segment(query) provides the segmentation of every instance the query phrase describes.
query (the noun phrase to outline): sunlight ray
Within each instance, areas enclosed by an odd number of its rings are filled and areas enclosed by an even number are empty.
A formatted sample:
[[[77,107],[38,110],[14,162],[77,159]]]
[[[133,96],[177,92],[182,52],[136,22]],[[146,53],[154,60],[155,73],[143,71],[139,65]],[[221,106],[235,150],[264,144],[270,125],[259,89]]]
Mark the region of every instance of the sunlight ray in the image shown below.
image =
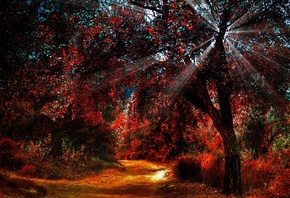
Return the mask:
[[[206,5],[208,6],[204,0],[193,1],[191,0],[186,0],[187,3],[202,17],[207,21],[210,26],[211,29],[218,32],[219,28],[218,27],[217,22],[214,18],[211,12],[209,11],[205,8],[201,7],[201,5]],[[198,9],[197,8],[203,9],[200,12]],[[205,14],[206,12],[206,16]]]
[[[216,41],[212,38],[211,39],[212,42],[211,43],[206,49],[200,56],[197,60],[198,61],[196,61],[198,65],[202,65],[201,64],[205,59],[208,55],[215,45]]]
[[[228,44],[227,51],[228,55],[229,54],[231,55],[229,56],[234,64],[232,68],[236,71],[239,76],[241,81],[243,81],[243,84],[247,86],[249,88],[254,89],[252,85],[251,86],[251,81],[247,80],[250,78],[253,78],[247,75],[255,74],[257,73],[248,66],[248,65],[252,64],[246,59],[243,56],[239,51],[232,43],[232,42],[227,39],[226,38],[227,42],[226,43]]]
[[[190,62],[189,65],[186,65],[186,68],[182,71],[181,72],[176,78],[172,87],[170,87],[166,88],[171,90],[169,91],[172,92],[171,97],[171,99],[175,98],[176,94],[177,96],[181,90],[186,82],[187,82],[192,75],[196,69],[197,67],[194,66],[192,62]],[[166,92],[168,92],[167,90]]]
[[[250,17],[251,16],[254,14],[254,10],[250,10],[244,14],[234,22],[230,25],[228,26],[228,30],[230,30],[234,29],[239,26],[241,26],[245,23],[247,22],[247,21]]]
[[[203,46],[211,41],[211,42],[207,47],[194,61],[192,60],[188,63],[183,62],[185,66],[185,69],[181,71],[179,75],[174,79],[172,84],[167,86],[163,91],[163,93],[166,93],[166,101],[164,101],[166,107],[159,109],[157,115],[162,117],[168,107],[172,105],[180,94],[181,93],[184,86],[193,75],[194,71],[198,68],[202,66],[201,65],[205,60],[210,52],[213,48],[216,41],[212,38],[197,46],[196,49],[200,49]],[[159,62],[158,61],[154,59],[154,57],[156,56],[151,56],[146,58],[153,64],[157,62]],[[148,103],[146,108],[151,109],[151,105],[152,104]],[[150,66],[150,64],[146,64],[148,69]],[[141,70],[145,69],[144,67],[141,67]],[[136,69],[136,72],[141,71],[137,69]]]
[[[211,38],[207,40],[197,46],[192,49],[192,51],[194,51],[198,50],[202,47],[214,39],[212,38]]]
[[[224,47],[226,53],[230,55],[228,57],[232,60],[229,60],[227,59],[228,64],[232,64],[231,68],[236,71],[237,71],[237,73],[240,79],[242,80],[244,79],[243,74],[243,73],[239,72],[242,70],[240,70],[238,62],[239,62],[233,50],[233,47],[231,47],[232,43],[231,44],[229,40],[227,39],[229,38],[225,38],[226,42],[223,43]]]
[[[240,26],[246,22],[248,22],[246,21],[252,17],[250,16],[255,16],[260,13],[259,10],[259,3],[261,3],[261,1],[257,1],[254,3],[247,1],[248,2],[243,1],[239,6],[238,4],[239,9],[237,9],[233,10],[232,15],[231,13],[230,21],[233,21],[230,25],[228,29],[235,29],[238,25]],[[249,8],[247,7],[252,6]],[[238,1],[237,3],[239,3]],[[253,15],[254,14],[256,15]]]
[[[114,83],[120,80],[121,79],[134,74],[142,70],[144,70],[143,71],[147,69],[151,66],[155,64],[160,61],[156,59],[155,55],[150,55],[150,56],[139,59],[137,61],[128,63],[123,67],[116,70],[109,74],[108,73],[108,77],[113,77],[110,80],[111,83]]]
[[[196,45],[192,45],[193,47],[194,48],[190,49],[188,54],[191,55],[193,54],[191,53],[198,51],[199,50],[210,42],[212,42],[214,38],[213,37],[203,42]]]
[[[171,97],[170,95],[171,100],[174,100],[177,95],[182,91],[184,86],[192,76],[195,70],[198,68],[202,67],[203,62],[204,62],[213,48],[215,43],[215,40],[211,39],[209,39],[213,41],[211,43],[202,53],[202,54],[198,56],[195,60],[190,60],[190,62],[185,65],[186,67],[176,78],[173,83],[173,86],[168,86],[165,90],[166,93],[171,93]],[[185,61],[184,64],[186,64]]]
[[[285,66],[277,62],[272,59],[271,59],[264,54],[265,52],[263,54],[263,52],[256,49],[256,50],[251,49],[253,48],[247,48],[247,50],[246,49],[247,45],[244,43],[240,43],[232,38],[228,38],[232,41],[239,44],[239,45],[243,47],[242,48],[246,50],[246,51],[249,51],[256,56],[261,58],[265,61],[272,63],[275,67],[272,68],[276,71],[278,70],[274,68],[279,68],[283,70],[279,72],[276,73],[286,72],[289,72],[289,68],[288,68]],[[261,44],[256,44],[257,47],[258,45],[261,49],[265,49],[262,47],[265,45]],[[288,57],[281,56],[284,58],[288,60],[290,60],[290,58]],[[281,55],[280,53],[279,55]]]
[[[265,11],[265,7],[260,7],[264,5],[259,5],[260,1],[256,1],[256,3],[255,5],[251,7],[251,9],[240,17],[228,27],[228,30],[232,30],[240,27],[251,19],[255,17]],[[275,2],[271,2],[273,6],[274,3]],[[270,6],[272,5],[267,5]]]
[[[256,57],[258,57],[258,59],[255,59],[259,61],[259,64],[264,64],[266,65],[270,63],[272,65],[268,68],[271,70],[271,75],[282,76],[283,76],[285,82],[289,82],[290,78],[289,75],[288,76],[284,74],[286,74],[290,74],[290,68],[286,66],[279,63],[278,63],[272,59],[269,59],[266,55],[254,50],[251,50],[250,54],[251,53]],[[248,70],[248,72],[252,73],[254,72],[258,73],[258,71],[252,66],[251,68],[255,69],[253,70]],[[267,83],[266,88],[269,89],[270,85],[268,84]],[[262,81],[260,84],[264,84]],[[248,63],[250,64],[249,60]],[[240,62],[240,60],[237,61]]]
[[[226,33],[231,34],[260,34],[264,33],[266,35],[271,35],[284,34],[288,35],[290,34],[290,30],[288,29],[280,29],[279,32],[276,32],[276,30],[272,30],[272,24],[271,26],[267,26],[262,28],[263,27],[257,28],[259,27],[247,28],[242,28],[242,27],[231,30],[230,30]]]
[[[252,65],[227,38],[227,42],[229,45],[229,52],[236,61],[241,64],[235,68],[238,73],[245,84],[253,89],[259,93],[268,100],[272,102],[274,104],[277,97],[280,98],[278,94],[272,89],[271,90],[270,86],[267,81]],[[255,86],[251,85],[251,84],[252,83],[248,82],[249,77],[250,77]],[[245,71],[246,71],[250,76],[245,76]],[[272,97],[273,96],[274,96],[276,97]]]
[[[229,27],[239,20],[239,18],[243,16],[245,13],[244,14],[240,12],[242,11],[238,9],[236,9],[236,11],[235,9],[230,17],[230,21],[229,19],[230,23],[230,26]],[[239,15],[241,16],[238,16]]]
[[[290,58],[287,52],[285,53],[282,49],[284,49],[285,43],[282,43],[281,40],[269,40],[267,48],[266,47],[265,42],[263,43],[259,42],[259,44],[257,43],[255,43],[256,49],[257,51],[257,47],[259,49],[263,49],[262,53],[263,52],[265,52],[265,50],[270,50],[271,52],[272,48],[273,42],[275,42],[276,48],[282,50],[282,51],[278,52],[280,53],[278,55],[277,49],[275,54],[276,54],[281,57],[282,57],[287,60],[290,60]],[[249,43],[252,41],[248,41],[248,45],[247,43],[246,45],[246,41],[247,40],[243,39],[243,42],[241,42],[237,40],[232,37],[228,36],[227,38],[229,39],[238,45],[242,47],[246,51],[252,50],[249,46],[253,45],[253,43]],[[277,44],[278,42],[279,44],[279,45]],[[284,47],[281,47],[282,45]],[[280,44],[281,46],[279,46]]]
[[[238,28],[240,29],[231,30],[226,33],[231,34],[242,34],[246,33],[244,34],[249,33],[254,33],[252,34],[262,33],[262,30],[260,29],[248,29]]]
[[[256,1],[255,5],[250,8],[248,12],[247,12],[237,19],[228,27],[228,30],[233,30],[233,29],[241,27],[241,26],[247,22],[252,18],[255,17],[263,12],[265,8],[262,8],[261,10],[259,3],[261,3],[260,1]],[[273,2],[272,3],[273,5]]]
[[[124,79],[141,71],[144,71],[152,66],[157,63],[160,62],[164,61],[164,59],[160,59],[160,57],[155,54],[156,55],[152,55],[145,57],[141,58],[135,61],[131,61],[123,66],[111,71],[107,71],[104,73],[98,73],[94,76],[96,76],[96,80],[92,80],[92,82],[97,83],[97,84],[99,88],[108,86],[109,84],[113,84],[117,83],[123,79]]]
[[[206,0],[200,0],[199,3],[199,5],[204,4],[202,5],[206,5],[207,8],[206,11],[207,12],[209,16],[208,15],[208,20],[209,22],[209,19],[216,30],[220,29],[218,27],[218,22],[214,15],[215,11],[214,9],[211,10],[210,4],[209,6],[207,2],[204,1]]]
[[[190,79],[191,78],[193,78],[194,73],[198,68],[202,67],[203,62],[204,62],[213,48],[214,48],[215,40],[211,39],[210,40],[212,41],[202,53],[196,59],[192,60],[192,59],[187,63],[183,62],[185,66],[185,69],[180,72],[178,76],[174,79],[172,83],[165,88],[163,92],[166,94],[166,101],[164,101],[166,104],[164,108],[158,109],[158,114],[157,112],[158,117],[163,117],[165,112],[166,112],[165,107],[166,109],[169,107],[174,104],[176,100],[181,93],[183,89],[186,84]],[[150,106],[150,104],[147,105]]]
[[[274,67],[275,65],[277,69],[279,67],[283,70],[279,73],[283,72],[287,72],[288,70],[288,73],[290,68],[288,65],[288,68],[285,66],[277,62],[272,59],[271,59],[264,54],[256,50],[256,51],[251,49],[251,52],[255,55],[259,57],[260,57],[266,61],[272,63],[270,64],[274,64]],[[288,59],[286,60],[290,60],[290,58],[288,57],[284,57]]]

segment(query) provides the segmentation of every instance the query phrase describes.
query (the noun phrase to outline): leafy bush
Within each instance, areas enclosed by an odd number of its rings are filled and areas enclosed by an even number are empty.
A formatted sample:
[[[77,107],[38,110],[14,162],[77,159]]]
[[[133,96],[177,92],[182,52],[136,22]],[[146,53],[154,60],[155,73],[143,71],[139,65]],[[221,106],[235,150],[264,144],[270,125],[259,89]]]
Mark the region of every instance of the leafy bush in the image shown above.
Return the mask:
[[[277,176],[270,182],[268,190],[270,192],[276,197],[290,197],[290,193],[289,189],[290,185],[290,169],[283,169],[285,170],[281,173],[283,174],[277,174]]]
[[[183,180],[187,180],[189,179],[195,181],[201,182],[202,180],[201,167],[201,163],[197,160],[193,158],[187,156],[183,156],[178,159],[176,164],[174,167],[174,173],[176,177]]]
[[[280,154],[284,169],[285,168],[290,168],[290,150],[288,149],[280,149]]]
[[[209,153],[205,153],[198,156],[197,157],[200,162],[201,162],[201,166],[203,179],[203,183],[213,187],[222,187],[223,184],[224,166],[223,156],[221,155],[216,155]]]
[[[72,119],[68,116],[62,120],[57,120],[53,123],[47,116],[37,116],[32,119],[33,123],[29,118],[29,126],[21,122],[15,123],[15,127],[13,127],[4,133],[0,135],[0,168],[10,169],[22,175],[53,179],[67,178],[70,179],[79,178],[94,171],[98,171],[105,166],[103,165],[106,161],[115,162],[116,142],[115,135],[106,124],[100,124],[96,126],[92,124],[85,123],[82,118]],[[22,130],[28,131],[26,135],[18,134],[20,130],[16,130],[16,126]],[[10,134],[14,139],[4,138],[4,134]],[[93,158],[103,159],[97,163]],[[98,117],[92,117],[96,119],[102,120]],[[21,143],[16,142],[16,140],[21,140]]]
[[[88,142],[86,138],[90,137],[87,133],[83,141],[76,143],[68,138],[60,138],[61,143],[58,156],[51,155],[53,144],[52,135],[50,134],[42,138],[32,140],[27,142],[23,141],[20,146],[21,153],[18,154],[24,162],[19,168],[18,173],[22,175],[26,175],[48,179],[70,179],[70,180],[83,178],[88,175],[110,166],[114,167],[116,161],[114,153],[115,147],[113,143],[113,139],[108,139],[112,136],[105,137],[106,133],[110,131],[105,131],[97,137],[93,136]],[[89,131],[80,131],[84,133]],[[101,140],[98,140],[99,136]],[[99,142],[103,140],[103,143]]]
[[[191,179],[194,181],[202,182],[213,187],[222,187],[223,181],[223,176],[224,172],[223,165],[223,160],[222,156],[216,156],[212,154],[210,154],[204,153],[197,156],[193,157],[184,156],[179,158],[175,166],[174,167],[174,173],[177,178],[182,179]]]
[[[262,189],[266,187],[271,180],[272,180],[279,170],[278,163],[274,161],[274,159],[269,158],[267,159],[263,158],[259,158],[259,159],[247,161],[243,162],[241,171],[242,175],[242,185],[244,189],[242,190],[246,191],[259,188]]]
[[[0,140],[0,167],[5,168],[11,170],[16,170],[21,168],[24,164],[23,160],[20,156],[19,153],[20,153],[17,146],[17,143],[8,138],[3,138],[1,139]]]
[[[22,170],[18,171],[18,174],[26,176],[24,175],[28,175],[31,176],[35,174],[36,170],[36,166],[32,165],[25,165],[20,169]]]
[[[23,158],[26,164],[32,164],[36,165],[37,164],[41,164],[46,160],[49,155],[51,151],[51,134],[48,134],[47,136],[42,139],[36,140],[35,141],[23,142],[22,143],[20,146],[22,158]]]

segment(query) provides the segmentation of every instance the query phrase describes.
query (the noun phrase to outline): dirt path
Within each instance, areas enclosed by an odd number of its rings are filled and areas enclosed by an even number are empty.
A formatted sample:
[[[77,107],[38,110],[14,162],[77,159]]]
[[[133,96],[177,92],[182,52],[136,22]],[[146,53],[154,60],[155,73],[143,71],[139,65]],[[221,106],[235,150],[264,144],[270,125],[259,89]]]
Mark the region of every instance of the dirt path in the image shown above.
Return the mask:
[[[79,181],[56,180],[51,180],[33,179],[28,181],[19,179],[9,180],[10,184],[0,187],[0,197],[36,197],[59,198],[82,198],[111,197],[109,198],[120,197],[132,198],[139,197],[210,197],[221,197],[217,190],[205,186],[201,184],[178,182],[172,180],[170,170],[164,166],[141,160],[123,160],[119,162],[125,167],[122,171],[114,169],[105,171],[96,177],[87,178]],[[23,182],[27,182],[27,187],[23,186]],[[17,185],[23,187],[17,189]],[[10,192],[12,191],[14,186],[16,191]]]
[[[46,197],[76,197],[80,198],[101,197],[151,197],[155,195],[155,191],[167,180],[165,176],[168,171],[165,167],[161,166],[145,161],[124,160],[119,162],[124,166],[124,171],[114,170],[107,170],[102,173],[97,177],[90,178],[79,181],[65,181],[51,182],[43,181],[43,183],[40,179],[37,183],[48,189],[48,193]]]

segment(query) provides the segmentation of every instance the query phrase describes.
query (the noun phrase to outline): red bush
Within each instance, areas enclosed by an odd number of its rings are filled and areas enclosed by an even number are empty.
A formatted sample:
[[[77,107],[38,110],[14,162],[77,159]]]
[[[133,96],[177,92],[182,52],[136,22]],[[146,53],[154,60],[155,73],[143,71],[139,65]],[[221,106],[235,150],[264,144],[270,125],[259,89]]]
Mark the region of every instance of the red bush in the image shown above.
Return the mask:
[[[204,183],[213,187],[222,187],[223,183],[224,167],[223,169],[224,164],[223,160],[223,156],[216,156],[210,153],[205,153],[207,154],[202,154],[198,156],[199,161],[201,162],[201,166],[203,178],[203,183]]]
[[[242,171],[241,169],[242,177],[242,182],[244,190],[245,191],[258,188],[262,189],[266,186],[267,186],[269,182],[273,179],[278,169],[277,163],[270,159],[261,159],[246,161],[242,163]]]
[[[270,192],[276,197],[290,197],[290,169],[283,169],[285,170],[281,173],[283,174],[279,174],[270,182],[268,190]]]
[[[192,158],[185,156],[179,158],[177,163],[174,168],[174,173],[177,178],[184,179],[191,179],[195,181],[201,181],[206,184],[213,187],[222,187],[223,181],[224,170],[223,167],[223,160],[222,156],[216,156],[212,154],[200,154],[199,156]]]
[[[187,156],[183,156],[179,158],[175,166],[174,167],[174,175],[178,178],[184,180],[190,179],[196,181],[200,182],[202,181],[201,166],[200,162],[197,160],[193,158]]]
[[[19,156],[19,151],[17,147],[17,144],[12,140],[8,138],[3,138],[1,139],[0,140],[0,167],[5,168],[12,170],[16,170],[20,168],[24,164],[22,159]]]
[[[27,175],[31,176],[35,174],[36,170],[36,166],[30,165],[24,165],[19,172],[20,175]]]

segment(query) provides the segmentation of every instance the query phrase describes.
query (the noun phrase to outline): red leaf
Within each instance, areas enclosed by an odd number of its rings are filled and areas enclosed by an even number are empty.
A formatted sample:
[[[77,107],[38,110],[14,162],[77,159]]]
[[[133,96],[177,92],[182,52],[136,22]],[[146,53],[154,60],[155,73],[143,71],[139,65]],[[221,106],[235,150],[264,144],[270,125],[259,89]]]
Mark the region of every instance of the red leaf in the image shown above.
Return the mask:
[[[151,27],[149,28],[148,29],[149,32],[153,32],[154,30],[155,29]]]

